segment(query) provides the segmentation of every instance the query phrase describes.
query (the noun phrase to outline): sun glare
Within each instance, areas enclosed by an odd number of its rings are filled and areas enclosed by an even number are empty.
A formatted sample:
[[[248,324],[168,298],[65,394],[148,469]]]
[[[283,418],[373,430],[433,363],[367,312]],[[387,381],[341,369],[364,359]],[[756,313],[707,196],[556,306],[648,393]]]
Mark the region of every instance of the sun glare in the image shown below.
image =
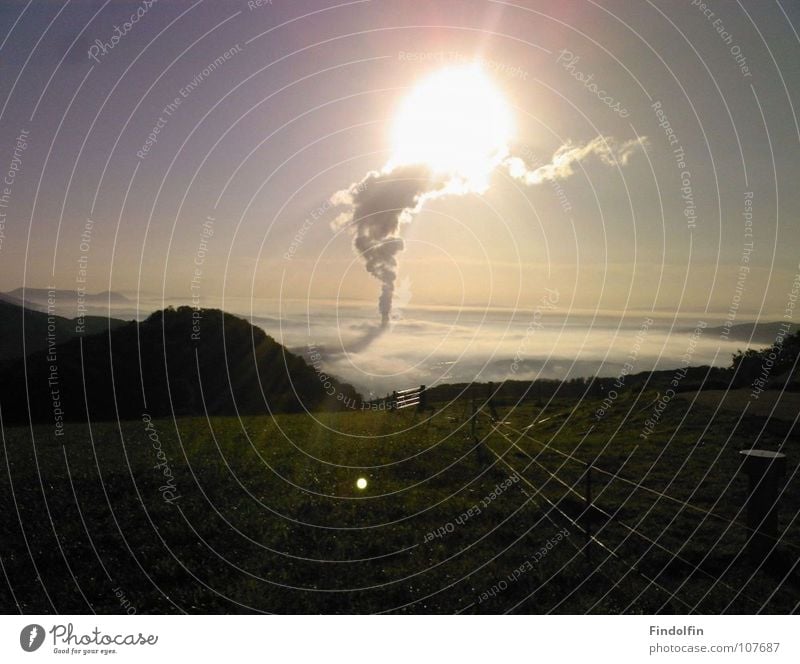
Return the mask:
[[[508,155],[508,145],[513,132],[511,111],[502,95],[478,64],[441,69],[432,74],[417,85],[401,104],[394,123],[392,138],[393,151],[390,165],[424,164],[437,174],[450,176],[459,180],[468,189],[479,190],[487,188],[491,171]]]

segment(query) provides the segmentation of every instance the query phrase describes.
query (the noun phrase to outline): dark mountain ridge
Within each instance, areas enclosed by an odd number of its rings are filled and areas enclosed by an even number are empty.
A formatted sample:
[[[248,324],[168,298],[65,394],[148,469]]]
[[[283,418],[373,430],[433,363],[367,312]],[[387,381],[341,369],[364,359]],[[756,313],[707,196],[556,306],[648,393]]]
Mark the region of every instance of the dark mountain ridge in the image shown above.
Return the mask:
[[[16,361],[0,373],[0,405],[6,423],[38,422],[59,425],[59,421],[89,421],[138,419],[147,413],[150,417],[253,414],[352,407],[361,400],[353,387],[318,372],[248,321],[215,309],[180,308],[157,311],[141,323],[131,322],[105,333],[70,340]]]
[[[81,319],[70,319],[30,309],[7,299],[0,299],[0,366],[29,354],[46,349],[50,341],[58,344],[80,335],[89,335],[107,331],[109,327],[113,329],[126,324],[123,320],[99,316],[86,316]]]

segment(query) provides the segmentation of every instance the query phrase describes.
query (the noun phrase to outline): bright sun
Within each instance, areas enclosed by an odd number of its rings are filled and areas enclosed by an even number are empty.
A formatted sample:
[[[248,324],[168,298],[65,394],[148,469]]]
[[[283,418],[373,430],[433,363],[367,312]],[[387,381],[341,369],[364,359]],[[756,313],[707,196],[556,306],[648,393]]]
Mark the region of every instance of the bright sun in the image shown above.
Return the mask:
[[[490,173],[508,154],[508,144],[513,132],[512,114],[505,100],[478,64],[441,69],[422,81],[401,104],[394,123],[392,138],[393,151],[390,166],[421,164],[428,166],[436,174],[450,176],[459,180],[462,186],[470,190],[481,190],[487,187]]]

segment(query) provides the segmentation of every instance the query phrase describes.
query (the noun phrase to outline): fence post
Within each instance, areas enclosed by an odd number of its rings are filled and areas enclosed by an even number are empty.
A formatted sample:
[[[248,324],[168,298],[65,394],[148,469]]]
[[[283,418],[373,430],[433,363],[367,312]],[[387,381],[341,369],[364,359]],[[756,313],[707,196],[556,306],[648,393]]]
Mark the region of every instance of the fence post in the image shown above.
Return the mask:
[[[476,417],[475,400],[474,395],[471,400],[470,430],[471,436],[474,442],[477,439],[476,434]]]
[[[587,464],[585,475],[586,480],[585,487],[585,512],[586,542],[585,546],[587,558],[590,564],[592,559],[591,552],[592,528],[592,489],[591,476],[592,464]]]
[[[487,405],[489,409],[492,423],[496,423],[500,421],[498,413],[497,413],[493,395],[494,395],[494,383],[489,381],[488,386],[488,394]]]
[[[778,486],[785,473],[786,459],[785,454],[756,449],[751,449],[738,452],[744,457],[743,468],[749,479],[749,488],[746,500],[747,524],[749,530],[747,536],[746,553],[758,562],[772,549],[778,538]]]
[[[487,444],[483,439],[479,440],[477,434],[477,427],[478,411],[476,407],[475,397],[473,396],[470,402],[471,413],[470,414],[470,433],[472,442],[476,445],[478,461],[481,466],[490,463],[491,457]]]
[[[427,409],[427,400],[426,387],[424,384],[420,386],[419,395],[418,410],[423,411]]]

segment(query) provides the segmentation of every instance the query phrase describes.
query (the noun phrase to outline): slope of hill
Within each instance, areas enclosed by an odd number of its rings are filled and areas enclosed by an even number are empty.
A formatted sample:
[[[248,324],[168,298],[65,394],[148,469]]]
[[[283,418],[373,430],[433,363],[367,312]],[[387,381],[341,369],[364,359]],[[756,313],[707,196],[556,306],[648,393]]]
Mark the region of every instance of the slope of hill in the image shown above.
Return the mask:
[[[218,310],[199,310],[184,307],[156,312],[142,323],[131,322],[110,332],[69,341],[16,362],[0,373],[0,404],[6,422],[27,422],[28,408],[33,422],[56,423],[71,420],[96,420],[139,419],[146,413],[152,416],[224,415],[298,411],[306,409],[353,407],[359,398],[354,388],[317,372],[304,361],[245,320]]]
[[[25,306],[25,302],[22,300],[7,293],[0,292],[0,302],[2,302],[19,306]],[[43,309],[37,305],[32,305],[28,308],[38,311]]]
[[[753,344],[763,344],[765,345],[774,343],[783,325],[781,321],[774,322],[763,322],[755,323],[751,322],[734,324],[727,328],[723,326],[710,327],[705,330],[705,335],[710,336],[719,336],[724,333],[729,340],[749,342]],[[794,331],[797,327],[791,324],[790,331]]]
[[[79,325],[77,320],[56,316],[50,316],[46,313],[25,308],[8,299],[0,299],[0,366],[29,354],[46,349],[50,342],[56,344],[64,342],[80,334],[89,335],[106,331],[110,326],[112,330],[127,323],[118,319],[93,316],[84,317]],[[82,328],[84,332],[78,332]]]
[[[52,290],[37,288],[18,288],[5,294],[18,300],[39,305],[46,305],[49,297],[54,297],[58,300],[69,300],[75,302],[77,295],[76,291],[60,290]],[[105,291],[98,293],[86,293],[82,297],[85,302],[102,305],[107,305],[109,301],[113,304],[128,304],[132,302],[128,298],[121,294],[113,291]]]

